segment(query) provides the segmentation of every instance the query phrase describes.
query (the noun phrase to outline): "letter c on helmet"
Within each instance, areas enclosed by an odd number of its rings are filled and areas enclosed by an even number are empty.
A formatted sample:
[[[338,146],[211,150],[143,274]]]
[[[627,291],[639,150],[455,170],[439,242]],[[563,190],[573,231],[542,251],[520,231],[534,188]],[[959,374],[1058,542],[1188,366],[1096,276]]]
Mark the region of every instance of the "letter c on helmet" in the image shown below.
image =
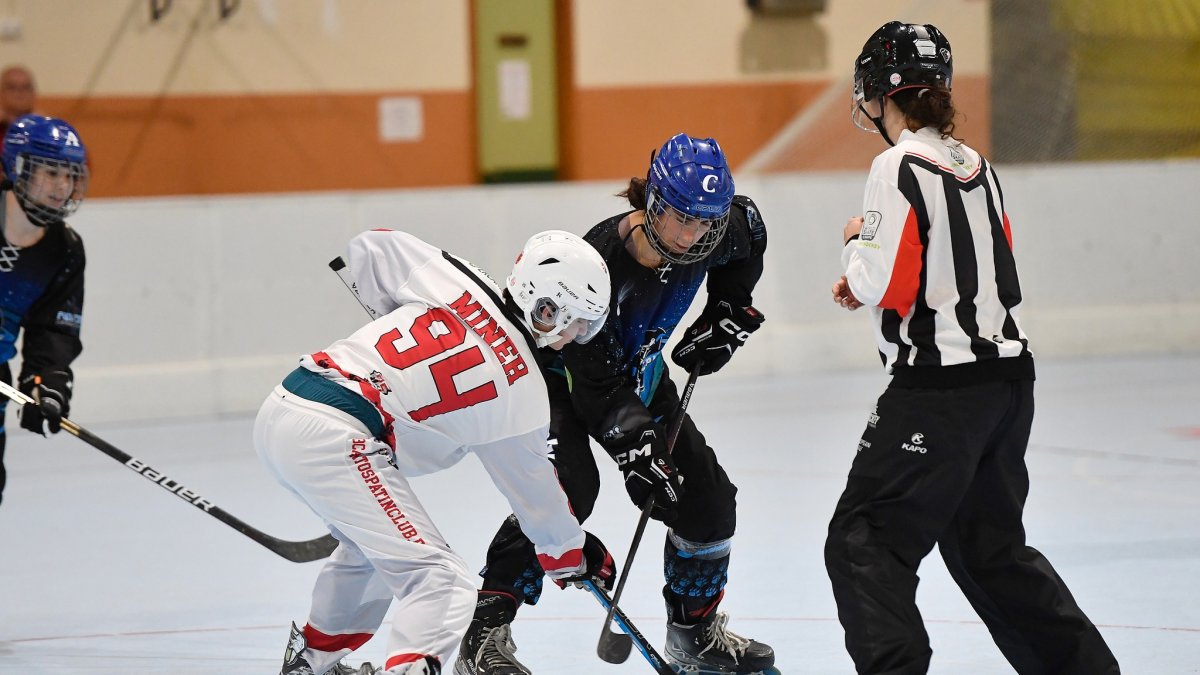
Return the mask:
[[[709,174],[704,177],[701,184],[704,191],[711,193],[716,192],[716,187],[714,185],[719,178],[716,174]]]

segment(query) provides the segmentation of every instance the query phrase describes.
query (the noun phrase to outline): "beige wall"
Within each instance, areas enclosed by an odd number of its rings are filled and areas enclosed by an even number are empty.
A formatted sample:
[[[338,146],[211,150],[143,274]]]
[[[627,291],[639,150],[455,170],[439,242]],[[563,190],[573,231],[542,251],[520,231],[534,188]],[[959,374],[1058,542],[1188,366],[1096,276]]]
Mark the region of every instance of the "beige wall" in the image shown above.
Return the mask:
[[[0,0],[0,18],[20,21],[21,39],[0,39],[0,63],[24,62],[40,82],[41,112],[65,117],[79,128],[92,156],[94,197],[311,191],[470,184],[479,180],[479,132],[471,44],[473,0],[241,0],[233,17],[220,21],[217,0],[172,0],[167,15],[155,24],[149,17],[150,0]],[[647,153],[677,131],[719,138],[737,172],[744,161],[764,171],[861,167],[879,150],[847,125],[849,66],[869,32],[890,18],[936,23],[951,36],[969,120],[964,128],[977,149],[988,150],[988,0],[828,0],[826,11],[812,18],[755,17],[741,0],[558,0],[561,64],[558,104],[558,177],[573,180],[607,179],[642,174]],[[399,139],[381,134],[380,104],[395,97],[420,108],[420,134]],[[818,121],[767,160],[753,161],[808,111]],[[229,159],[265,157],[270,164]]]
[[[576,83],[582,87],[599,87],[743,82],[760,80],[848,78],[851,65],[871,31],[891,19],[935,24],[950,36],[955,52],[956,71],[967,75],[987,72],[989,1],[980,0],[828,0],[826,11],[814,17],[817,32],[810,35],[825,39],[822,68],[800,72],[748,73],[742,67],[743,36],[747,35],[755,18],[742,0],[573,0],[573,29],[576,41],[575,66]],[[792,35],[805,35],[803,27],[795,22]],[[785,22],[798,20],[776,17],[764,21]]]
[[[468,0],[242,0],[236,12],[225,22],[218,19],[218,0],[172,0],[168,13],[157,23],[150,21],[149,0],[10,0],[0,4],[0,15],[19,18],[23,35],[18,41],[0,41],[0,63],[21,62],[33,67],[43,96],[116,96],[347,92],[409,90],[442,91],[467,89],[470,85]],[[170,73],[177,58],[178,73]]]
[[[232,18],[219,20],[216,0],[172,0],[167,15],[156,23],[150,21],[148,0],[9,0],[0,5],[0,17],[15,17],[21,21],[21,39],[0,41],[0,63],[23,62],[34,67],[42,93],[50,96],[175,94],[294,93],[470,89],[470,0],[242,0]],[[983,74],[988,60],[987,0],[830,0],[815,22],[826,42],[824,69],[767,75],[748,73],[739,65],[742,40],[753,19],[743,0],[570,0],[574,46],[574,80],[581,87],[716,83],[770,79],[842,77],[871,29],[892,18],[935,23],[951,36],[960,74]],[[169,70],[178,57],[178,72],[172,77]]]

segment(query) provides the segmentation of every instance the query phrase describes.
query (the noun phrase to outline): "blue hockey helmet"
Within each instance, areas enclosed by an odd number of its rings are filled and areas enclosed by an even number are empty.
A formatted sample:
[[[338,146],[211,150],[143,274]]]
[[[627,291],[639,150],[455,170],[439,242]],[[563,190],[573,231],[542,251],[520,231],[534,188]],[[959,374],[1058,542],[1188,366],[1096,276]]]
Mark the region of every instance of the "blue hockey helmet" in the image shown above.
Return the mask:
[[[58,118],[29,114],[21,117],[12,123],[5,135],[0,160],[22,208],[33,223],[44,226],[50,222],[64,218],[77,210],[86,193],[88,182],[87,154],[76,130],[68,123]]]
[[[735,192],[734,182],[724,154],[714,138],[699,139],[680,133],[668,140],[652,159],[647,182],[647,225],[644,229],[651,244],[661,257],[678,264],[688,264],[707,257],[722,239],[727,228],[730,208]]]

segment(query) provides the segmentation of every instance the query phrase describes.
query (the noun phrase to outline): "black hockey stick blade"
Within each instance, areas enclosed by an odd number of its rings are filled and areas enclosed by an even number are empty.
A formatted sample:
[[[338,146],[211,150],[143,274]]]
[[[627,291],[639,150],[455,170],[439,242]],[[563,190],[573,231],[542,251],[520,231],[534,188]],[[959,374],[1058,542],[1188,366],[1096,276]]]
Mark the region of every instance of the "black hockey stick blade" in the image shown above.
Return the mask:
[[[597,645],[597,654],[603,661],[613,664],[625,663],[632,651],[633,641],[629,631],[617,632],[612,629],[612,623],[618,606],[610,599],[605,606],[608,610]],[[633,557],[648,522],[648,517],[640,517],[637,526],[627,559],[622,570],[615,596],[619,598],[629,574]],[[644,509],[643,515],[647,515],[653,506],[653,494]],[[600,589],[593,588],[593,595]]]
[[[600,604],[608,610],[609,615],[625,633],[620,636],[626,638],[626,644],[630,646],[636,645],[638,649],[659,675],[675,675],[675,671],[668,665],[663,658],[649,643],[623,611],[619,609],[605,591],[590,581],[584,581],[583,585],[585,589],[590,591]],[[617,661],[612,661],[605,658],[603,653],[599,654],[601,658],[610,663],[620,663],[625,661],[630,653],[627,646],[624,657]]]
[[[620,664],[627,661],[632,651],[633,641],[627,634],[614,632],[610,627],[605,627],[608,635],[602,637],[597,647],[597,654],[603,661],[613,664]]]
[[[338,276],[349,291],[354,295],[356,299],[372,320],[377,318],[381,315],[375,310],[366,304],[360,295],[351,272],[342,257],[339,256],[330,261],[329,266]]]
[[[611,626],[616,608],[625,586],[632,564],[652,511],[655,497],[652,493],[642,510],[616,589],[597,644],[597,654],[603,661],[616,664],[625,662],[631,652],[632,645],[628,631],[624,634],[612,631]],[[668,434],[667,445],[667,452],[672,453],[680,431],[703,363],[699,362],[693,366],[681,397],[677,413]]]
[[[105,441],[69,419],[64,418],[61,425],[64,430],[125,465],[129,469],[210,515],[280,556],[293,562],[308,562],[328,557],[339,544],[330,534],[311,540],[296,542],[282,540],[262,532],[230,514],[179,482],[154,469],[143,461],[134,457]],[[33,401],[28,396],[0,380],[0,393],[16,402],[24,404]]]

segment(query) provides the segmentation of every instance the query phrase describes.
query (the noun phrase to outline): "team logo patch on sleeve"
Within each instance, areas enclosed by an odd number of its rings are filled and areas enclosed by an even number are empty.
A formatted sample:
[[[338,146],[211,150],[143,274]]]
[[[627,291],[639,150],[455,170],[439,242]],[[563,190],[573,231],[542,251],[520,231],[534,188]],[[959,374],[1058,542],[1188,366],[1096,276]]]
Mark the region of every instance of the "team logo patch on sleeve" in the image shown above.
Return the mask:
[[[860,239],[866,241],[872,240],[875,236],[882,218],[881,214],[876,211],[867,211],[864,217],[864,222],[860,232]]]

